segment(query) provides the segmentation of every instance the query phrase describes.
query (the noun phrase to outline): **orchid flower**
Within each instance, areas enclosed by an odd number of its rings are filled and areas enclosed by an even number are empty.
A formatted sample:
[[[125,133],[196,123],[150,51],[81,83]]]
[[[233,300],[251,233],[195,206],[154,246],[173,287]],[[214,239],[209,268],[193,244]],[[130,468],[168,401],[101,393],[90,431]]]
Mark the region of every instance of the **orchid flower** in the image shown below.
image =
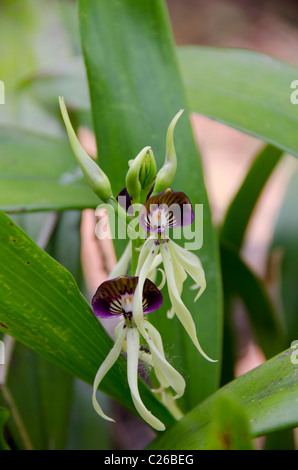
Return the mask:
[[[96,392],[103,378],[114,364],[120,355],[122,350],[126,351],[127,357],[127,377],[133,402],[140,416],[155,429],[160,431],[165,429],[164,424],[147,409],[141,399],[138,388],[138,363],[140,359],[152,366],[160,383],[162,391],[171,386],[176,393],[176,398],[182,397],[186,385],[183,378],[168,362],[165,357],[161,337],[158,331],[146,320],[142,325],[142,333],[138,329],[134,319],[135,315],[134,302],[135,291],[138,284],[138,277],[121,276],[115,279],[108,280],[100,285],[92,299],[92,305],[95,315],[102,318],[112,318],[116,316],[122,316],[123,320],[118,324],[115,330],[115,342],[109,354],[99,368],[94,380],[92,400],[96,412],[103,418],[110,421],[115,421],[103,412],[96,398]],[[142,314],[147,314],[156,310],[161,306],[163,298],[161,292],[149,279],[145,279],[143,285],[142,304],[141,308]],[[140,333],[146,342],[146,346],[140,346]]]
[[[103,418],[110,421],[115,421],[104,413],[96,398],[96,392],[101,382],[124,350],[127,356],[127,378],[133,402],[140,416],[156,430],[165,430],[165,425],[145,407],[138,390],[138,363],[140,359],[153,368],[160,387],[152,391],[161,394],[161,399],[178,419],[181,413],[173,400],[182,396],[185,388],[185,380],[166,360],[161,336],[157,329],[143,316],[160,308],[163,298],[160,291],[166,282],[171,303],[171,307],[167,314],[169,319],[176,315],[196,347],[205,358],[212,361],[204,352],[197,338],[196,327],[191,314],[181,299],[184,282],[189,274],[195,282],[193,289],[197,290],[195,302],[206,289],[205,274],[199,258],[195,254],[184,249],[169,238],[168,233],[170,228],[190,225],[194,219],[193,208],[187,196],[182,192],[174,192],[169,188],[175,176],[177,168],[177,158],[174,143],[174,130],[183,110],[176,114],[169,125],[166,137],[166,152],[164,164],[157,173],[156,163],[152,149],[148,146],[143,148],[134,160],[130,160],[125,182],[126,186],[115,199],[108,177],[82,147],[71,124],[63,98],[60,96],[59,102],[62,115],[74,154],[88,183],[100,200],[104,202],[107,212],[114,211],[125,224],[125,232],[130,239],[122,255],[106,281],[99,286],[92,300],[94,315],[103,318],[123,317],[115,329],[115,342],[110,352],[99,368],[94,380],[92,400],[96,412]],[[156,287],[154,283],[157,270],[161,271],[163,278],[160,286]],[[130,270],[132,277],[126,276]],[[135,231],[136,226],[141,232]]]
[[[145,280],[151,274],[153,269],[162,261],[167,282],[167,286],[172,306],[168,315],[170,319],[175,313],[199,352],[209,361],[216,362],[209,358],[203,350],[197,338],[196,327],[191,314],[181,299],[183,285],[188,273],[195,282],[195,287],[198,291],[193,301],[197,300],[206,288],[205,274],[199,258],[193,253],[186,250],[171,240],[167,235],[167,229],[191,224],[194,219],[194,215],[191,203],[187,196],[181,192],[176,192],[168,189],[161,193],[151,197],[147,200],[139,214],[140,225],[151,234],[144,244],[140,252],[136,275],[139,279],[134,299],[136,309],[135,322],[143,335],[143,319],[141,307],[141,294]]]

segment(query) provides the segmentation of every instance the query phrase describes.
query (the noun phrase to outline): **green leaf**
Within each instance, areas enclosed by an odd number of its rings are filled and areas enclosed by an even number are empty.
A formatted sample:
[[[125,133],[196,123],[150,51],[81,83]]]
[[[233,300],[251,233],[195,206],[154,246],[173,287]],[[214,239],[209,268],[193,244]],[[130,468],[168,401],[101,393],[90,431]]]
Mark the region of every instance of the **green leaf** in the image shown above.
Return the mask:
[[[92,387],[87,384],[75,379],[74,382],[74,389],[68,435],[67,450],[102,450],[113,449],[114,430],[114,425],[98,418],[98,415],[94,413],[93,407],[90,406],[90,396],[92,396]],[[114,411],[110,411],[111,405],[107,396],[101,393],[100,400],[104,407],[110,414]]]
[[[205,47],[189,46],[179,48],[179,60],[191,110],[226,124],[274,145],[286,152],[298,157],[298,139],[297,128],[298,122],[297,107],[292,104],[291,95],[294,91],[291,87],[291,83],[298,78],[298,67],[254,51],[235,49],[221,49]]]
[[[133,158],[147,145],[151,146],[155,156],[158,169],[162,166],[165,157],[167,128],[175,115],[181,108],[186,109],[175,129],[175,145],[179,168],[172,188],[187,192],[192,204],[204,204],[204,244],[200,250],[194,249],[200,257],[206,273],[207,289],[197,303],[193,304],[193,293],[186,288],[182,297],[190,308],[197,326],[200,343],[208,355],[219,360],[221,356],[222,310],[221,281],[216,233],[212,224],[210,211],[203,180],[202,169],[188,116],[188,112],[167,13],[164,2],[160,0],[126,1],[82,0],[79,4],[82,45],[87,71],[100,166],[108,175],[114,188],[118,191],[123,189],[129,159]],[[187,381],[186,391],[182,405],[187,410],[218,388],[220,369],[219,364],[210,364],[199,355],[176,318],[170,321],[166,317],[166,310],[170,307],[166,294],[163,310],[149,319],[158,327],[175,368],[181,369]],[[118,257],[125,244],[116,242],[116,249]]]
[[[268,145],[257,155],[248,171],[244,180],[232,201],[226,213],[225,218],[220,231],[220,238],[228,243],[233,245],[235,249],[240,251],[250,219],[251,219],[254,209],[265,185],[282,156],[283,152],[278,148]]]
[[[249,421],[250,433],[253,438],[280,430],[298,426],[298,413],[297,402],[298,382],[297,365],[291,362],[293,349],[288,349],[260,366],[239,377],[222,388],[192,410],[166,432],[151,443],[148,449],[169,450],[192,450],[209,448],[210,429],[214,418],[216,400],[226,397],[237,405],[244,407]]]
[[[0,208],[7,212],[38,211],[49,210],[82,209],[88,207],[96,207],[100,200],[95,196],[83,177],[67,140],[43,136],[19,129],[7,128],[0,128],[0,175],[1,180],[0,199]]]
[[[274,284],[278,286],[285,324],[286,328],[288,344],[298,339],[298,324],[297,311],[298,303],[297,282],[298,250],[297,246],[298,228],[297,208],[298,192],[297,188],[298,178],[298,173],[296,167],[289,184],[286,193],[280,212],[277,219],[272,242],[270,249],[271,273]]]
[[[41,106],[29,92],[22,93],[18,86],[25,75],[34,74],[39,70],[55,68],[63,66],[64,61],[74,54],[74,48],[70,41],[59,13],[62,1],[54,0],[50,2],[46,0],[29,0],[25,2],[6,0],[2,0],[1,5],[0,30],[0,40],[3,50],[1,57],[1,79],[5,84],[5,106],[0,106],[0,123],[21,126],[43,133],[54,135],[61,135],[61,127],[55,116],[52,115],[50,108]],[[77,5],[72,5],[74,12]]]
[[[4,400],[12,413],[8,423],[9,432],[17,449],[25,449],[30,450],[37,449],[41,450],[64,449],[66,444],[67,436],[67,428],[71,403],[71,398],[73,378],[61,369],[53,365],[20,343],[16,343],[10,363],[5,365],[7,369],[5,382],[2,386]]]
[[[17,449],[63,449],[66,443],[68,422],[71,400],[73,378],[63,370],[55,366],[21,344],[16,342],[10,336],[4,335],[7,341],[6,348],[7,354],[5,364],[4,380],[2,384],[2,393],[4,401],[10,407],[11,417],[8,423],[9,433],[15,445]],[[18,222],[42,249],[47,245],[57,222],[56,213],[44,212],[42,213],[23,213],[14,215],[14,220]],[[67,238],[68,246],[71,245],[70,240],[74,238],[75,230],[68,231]],[[62,217],[67,217],[68,213],[64,213]],[[72,254],[72,260],[77,258]]]
[[[214,403],[215,407],[214,416],[210,424],[210,430],[207,439],[207,450],[252,450],[253,448],[249,427],[249,422],[244,407],[237,404],[227,396],[218,398]]]
[[[8,450],[10,449],[4,437],[3,433],[3,429],[7,421],[9,416],[9,412],[6,408],[2,407],[0,407],[0,450]]]
[[[225,218],[220,229],[222,271],[225,301],[225,322],[222,379],[222,383],[232,379],[235,359],[233,346],[236,342],[234,335],[234,329],[231,318],[234,297],[242,299],[259,343],[267,357],[272,357],[289,343],[283,343],[284,337],[284,330],[281,326],[275,306],[270,299],[263,281],[241,261],[241,251],[247,228],[252,217],[254,209],[270,176],[284,153],[279,149],[268,144],[254,160],[244,180],[226,212]]]
[[[71,110],[90,111],[90,101],[86,73],[82,56],[77,56],[65,61],[62,71],[61,67],[45,68],[25,77],[19,85],[19,87],[23,92],[28,93],[33,96],[48,108],[56,108],[57,96],[63,96],[68,105]]]
[[[222,243],[221,246],[221,254],[225,295],[229,297],[236,295],[242,299],[248,311],[253,328],[260,346],[268,358],[274,355],[283,348],[285,339],[283,327],[272,302],[262,282],[239,257],[237,253],[232,246]]]
[[[79,291],[71,274],[56,261],[35,245],[33,241],[3,213],[0,213],[0,224],[1,228],[0,241],[1,261],[0,304],[0,330],[12,336],[45,358],[82,380],[92,384],[98,368],[112,347],[112,340],[96,319],[91,309]],[[125,377],[126,362],[122,356],[102,383],[102,390],[124,406],[135,412]],[[140,393],[148,407],[167,424],[173,422],[173,418],[151,392],[145,384],[140,382]]]

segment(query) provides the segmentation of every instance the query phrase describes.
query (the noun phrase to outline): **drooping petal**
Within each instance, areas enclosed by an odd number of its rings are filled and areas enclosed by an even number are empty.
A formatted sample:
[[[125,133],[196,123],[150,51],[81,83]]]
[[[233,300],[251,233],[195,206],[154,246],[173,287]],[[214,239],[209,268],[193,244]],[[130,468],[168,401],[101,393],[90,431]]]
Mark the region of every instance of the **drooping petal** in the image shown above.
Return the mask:
[[[159,250],[159,246],[154,239],[148,239],[145,243],[141,251],[136,272],[138,277],[138,281],[133,301],[133,317],[135,322],[138,327],[140,327],[143,320],[143,291],[145,282],[148,276],[152,271],[152,266],[156,256]]]
[[[129,265],[131,260],[132,252],[132,246],[131,241],[129,241],[123,253],[119,259],[116,265],[112,270],[109,275],[109,280],[125,275],[128,271]]]
[[[144,324],[144,328],[145,326],[147,332],[149,332],[150,336],[150,337],[155,345],[155,346],[162,356],[164,357],[164,352],[163,345],[161,337],[159,333],[155,328],[151,328],[151,324],[145,321]],[[168,388],[170,386],[169,382],[162,372],[159,368],[157,362],[156,364],[155,356],[151,354],[154,371],[162,389]],[[159,391],[157,390],[151,390],[154,391]]]
[[[124,314],[128,314],[128,309],[132,315],[133,309],[133,300],[138,283],[138,277],[121,276],[117,278],[105,281],[100,285],[92,299],[92,305],[95,315],[102,318],[112,318]],[[153,283],[149,279],[145,279],[142,285],[141,297],[142,313],[146,314],[154,311],[158,309],[162,303],[163,298],[161,293]],[[129,304],[124,308],[123,300],[126,301],[125,296],[127,296],[131,306]]]
[[[177,261],[176,257],[172,256],[173,269],[175,277],[177,289],[178,293],[181,298],[182,291],[183,289],[183,285],[187,277],[187,275],[184,269],[181,264]],[[173,305],[167,313],[167,317],[170,319],[174,318],[175,312],[173,307]],[[170,250],[171,248],[172,243],[168,244]]]
[[[195,324],[191,315],[189,311],[183,302],[181,298],[177,287],[171,254],[169,249],[168,244],[162,244],[160,248],[163,260],[163,263],[167,278],[167,283],[169,295],[173,308],[178,318],[182,324],[198,350],[208,361],[213,362],[218,362],[210,358],[209,358],[203,350],[199,343],[197,336]]]
[[[164,431],[165,427],[163,423],[155,417],[152,414],[145,406],[140,397],[138,387],[138,358],[140,345],[139,342],[139,333],[136,328],[128,328],[127,335],[127,374],[128,382],[133,402],[138,412],[143,419],[155,429],[159,431]]]
[[[149,198],[142,207],[139,215],[140,225],[149,232],[156,233],[162,233],[168,228],[190,225],[194,219],[194,214],[192,206],[188,197],[182,192],[174,192],[169,188],[163,192]]]
[[[154,244],[157,240],[152,236],[145,241],[145,242],[142,247],[139,255],[137,267],[135,272],[136,276],[139,276],[141,268],[142,268],[150,253]]]
[[[146,321],[144,321],[144,325],[141,332],[142,336],[144,337],[150,348],[150,349],[154,364],[163,375],[167,381],[176,393],[176,399],[180,397],[184,394],[185,386],[185,380],[180,374],[166,359],[164,355],[163,351],[160,347],[159,341],[158,337],[160,336],[158,331],[153,327],[153,325]]]
[[[104,377],[117,360],[121,352],[123,343],[125,339],[126,333],[126,329],[123,328],[124,324],[122,322],[122,328],[119,328],[118,331],[117,338],[111,350],[106,358],[99,368],[94,380],[93,387],[92,401],[95,411],[103,418],[109,421],[115,422],[114,420],[106,415],[102,410],[96,398],[96,392],[100,384]]]
[[[194,300],[195,302],[201,296],[204,291],[206,287],[206,282],[204,270],[201,263],[200,259],[192,252],[188,251],[171,240],[170,249],[173,259],[176,258],[178,262],[193,279],[195,281],[198,292]]]

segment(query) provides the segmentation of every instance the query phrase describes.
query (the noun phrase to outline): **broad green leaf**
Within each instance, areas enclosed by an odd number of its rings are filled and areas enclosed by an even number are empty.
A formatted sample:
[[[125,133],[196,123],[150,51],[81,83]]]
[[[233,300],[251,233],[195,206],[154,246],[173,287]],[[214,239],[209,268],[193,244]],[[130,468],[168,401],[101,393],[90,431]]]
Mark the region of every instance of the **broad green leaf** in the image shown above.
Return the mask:
[[[241,298],[245,305],[249,314],[253,329],[255,333],[260,346],[268,358],[274,355],[283,348],[285,339],[283,327],[272,302],[262,282],[239,257],[237,253],[232,247],[222,242],[221,247],[221,253],[224,287],[225,292],[227,296],[235,295]]]
[[[0,208],[7,212],[37,211],[50,210],[81,209],[88,207],[96,207],[100,201],[94,194],[85,181],[73,155],[67,140],[38,135],[24,130],[12,128],[0,128],[0,177],[1,181],[0,194]]]
[[[90,406],[90,396],[92,396],[92,386],[75,379],[70,419],[68,431],[68,435],[67,450],[102,450],[113,449],[114,425],[98,418],[98,415],[94,413],[93,407]],[[100,391],[100,401],[111,416],[114,413],[108,409],[112,406],[108,403],[108,397]]]
[[[4,437],[4,433],[3,429],[9,416],[9,412],[6,408],[2,407],[0,407],[0,450],[9,450],[9,447]]]
[[[249,422],[244,407],[237,404],[232,400],[227,397],[219,397],[214,404],[215,409],[213,418],[210,424],[209,434],[207,438],[207,450],[252,450],[253,448],[251,436],[250,437]]]
[[[187,107],[165,4],[162,0],[125,1],[81,0],[79,4],[82,47],[87,70],[95,133],[97,141],[100,166],[109,177],[116,192],[123,189],[129,160],[133,158],[146,146],[151,145],[159,168],[164,164],[167,129],[172,119],[181,108],[186,109],[175,129],[175,145],[179,168],[172,188],[187,192],[192,204],[204,204],[204,243],[201,249],[195,248],[202,261],[206,273],[207,289],[197,303],[193,304],[193,292],[185,288],[183,298],[190,308],[197,326],[200,343],[208,355],[221,361],[222,309],[221,284],[216,234],[212,225],[210,212],[203,180],[202,169],[189,120]],[[181,406],[187,410],[218,388],[220,364],[209,363],[199,355],[176,318],[170,321],[165,317],[169,305],[166,294],[162,311],[150,319],[158,328],[175,367],[181,370],[187,381],[186,392]],[[116,249],[118,256],[125,245],[116,243]]]
[[[42,356],[87,383],[92,383],[98,368],[112,347],[112,340],[94,316],[89,306],[79,291],[72,275],[56,261],[42,250],[18,227],[4,213],[0,213],[0,224],[1,228],[0,239],[1,262],[0,303],[0,330],[12,336],[29,347]],[[134,411],[124,371],[126,366],[123,356],[109,373],[102,384],[102,390],[125,407]],[[149,390],[145,384],[140,382],[140,393],[148,407],[168,425],[173,419],[164,407]]]
[[[232,244],[235,249],[240,251],[242,246],[246,231],[254,209],[265,185],[282,156],[283,152],[278,148],[268,145],[257,155],[248,171],[244,180],[232,201],[226,213],[225,218],[220,231],[220,238],[230,244]]]
[[[45,106],[52,109],[57,109],[57,96],[63,96],[68,105],[71,110],[90,111],[90,101],[86,73],[82,56],[76,56],[66,61],[61,70],[61,67],[42,69],[31,75],[27,75],[19,84],[19,88],[24,92],[29,93],[41,102]]]
[[[274,283],[280,283],[279,286],[280,297],[286,329],[288,342],[289,344],[293,341],[298,340],[298,324],[297,311],[298,303],[297,282],[298,250],[297,246],[298,228],[297,206],[298,194],[297,186],[298,180],[298,173],[295,169],[292,178],[288,186],[284,200],[279,214],[275,226],[272,243],[270,248],[271,270],[272,279]]]
[[[0,32],[0,76],[5,84],[5,106],[0,106],[0,121],[2,125],[7,124],[20,126],[49,135],[61,135],[61,128],[60,124],[50,109],[40,105],[27,89],[24,94],[19,88],[19,83],[27,74],[32,74],[44,68],[61,67],[65,61],[75,52],[69,37],[65,30],[64,23],[60,17],[61,1],[55,0],[49,2],[45,0],[29,0],[25,2],[6,0],[1,0]],[[73,4],[73,9],[77,8]]]
[[[269,56],[249,50],[187,46],[179,48],[179,61],[187,93],[190,109],[211,118],[226,124],[274,145],[288,153],[298,157],[298,136],[297,132],[298,118],[297,107],[291,101],[291,95],[295,91],[291,86],[292,82],[298,78],[298,67]]]
[[[17,449],[24,449],[31,450],[36,449],[43,450],[64,449],[67,441],[67,428],[71,403],[71,399],[73,378],[63,370],[51,364],[33,351],[27,348],[21,343],[17,342],[14,347],[12,359],[9,364],[5,365],[8,369],[5,382],[2,386],[4,401],[11,409],[11,416],[8,422],[9,432]]]
[[[210,429],[214,418],[216,400],[227,398],[236,404],[243,407],[249,420],[250,433],[253,438],[280,430],[294,427],[298,425],[297,395],[298,391],[298,365],[292,363],[293,349],[288,349],[260,366],[239,377],[222,388],[192,410],[166,432],[152,442],[149,446],[150,450],[170,450],[192,450],[209,448]]]
[[[8,348],[5,366],[4,382],[2,388],[4,402],[10,407],[11,416],[8,422],[9,433],[17,449],[63,449],[66,444],[73,378],[63,370],[50,363],[20,343],[16,342],[6,335],[6,339],[14,346]],[[36,242],[41,248],[45,248],[55,228],[58,219],[55,213],[44,212],[42,213],[23,213],[14,215],[14,221],[17,221]],[[74,238],[75,230],[69,230],[64,240],[64,244],[73,245],[69,242]],[[72,261],[79,257],[79,250],[76,250],[77,256],[72,255]],[[64,213],[62,217],[67,217],[68,213]]]
[[[253,215],[254,209],[270,176],[284,153],[279,149],[268,144],[256,157],[247,173],[245,178],[229,207],[220,230],[222,268],[225,302],[224,357],[222,373],[222,384],[234,377],[233,372],[235,359],[233,346],[236,342],[234,335],[234,330],[230,314],[233,307],[233,299],[238,298],[242,299],[259,343],[263,349],[266,356],[271,357],[280,351],[287,343],[283,344],[284,336],[284,331],[279,323],[275,305],[270,299],[263,281],[249,269],[245,265],[241,259],[241,251],[247,228]]]

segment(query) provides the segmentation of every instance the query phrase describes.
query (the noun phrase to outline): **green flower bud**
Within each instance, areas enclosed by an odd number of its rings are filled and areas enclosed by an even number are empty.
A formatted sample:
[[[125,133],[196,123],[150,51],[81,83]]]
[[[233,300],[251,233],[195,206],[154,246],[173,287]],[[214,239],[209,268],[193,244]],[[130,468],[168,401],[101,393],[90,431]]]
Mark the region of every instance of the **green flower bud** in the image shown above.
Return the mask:
[[[66,128],[71,146],[82,171],[90,186],[94,192],[102,201],[106,202],[112,197],[112,191],[109,179],[96,163],[83,149],[77,137],[71,124],[63,97],[59,97],[59,103],[62,115]]]
[[[139,175],[139,179],[142,187],[142,190],[146,191],[150,189],[151,188],[156,177],[156,163],[153,152],[152,151],[150,147],[148,152],[145,156],[142,163]]]
[[[130,196],[134,201],[138,201],[142,191],[147,189],[153,184],[156,174],[156,164],[153,152],[152,153],[151,147],[147,146],[141,150],[135,159],[129,161],[129,169],[126,176],[126,188]]]
[[[173,180],[175,176],[177,167],[177,160],[173,137],[174,137],[174,130],[177,122],[184,110],[182,108],[174,117],[170,124],[168,128],[166,139],[166,154],[165,161],[163,167],[159,171],[156,178],[155,183],[153,195],[157,194],[165,190],[170,187]]]

